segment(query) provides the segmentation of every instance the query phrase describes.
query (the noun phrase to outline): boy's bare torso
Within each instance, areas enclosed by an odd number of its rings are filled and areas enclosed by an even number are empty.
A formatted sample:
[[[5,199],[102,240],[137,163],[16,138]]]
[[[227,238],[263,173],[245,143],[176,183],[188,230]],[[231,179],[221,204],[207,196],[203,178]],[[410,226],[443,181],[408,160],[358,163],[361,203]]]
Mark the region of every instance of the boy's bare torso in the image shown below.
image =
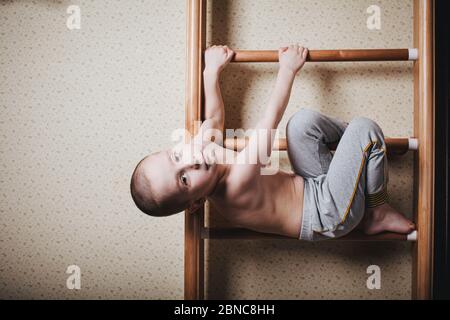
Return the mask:
[[[304,182],[302,177],[295,174],[279,170],[275,175],[269,175],[255,174],[246,178],[242,173],[242,168],[237,169],[242,164],[230,164],[227,173],[217,187],[212,195],[208,197],[214,208],[220,212],[227,220],[238,226],[254,230],[261,232],[279,234],[291,237],[298,238],[300,231],[303,208],[303,200]],[[230,150],[225,151],[235,157],[238,153]]]
[[[241,152],[234,152],[218,146],[218,153],[227,153],[232,152],[234,157],[244,161],[238,161],[231,164],[222,162],[223,174],[212,193],[207,196],[213,206],[230,221],[239,226],[262,232],[279,234],[295,238],[299,238],[303,209],[303,178],[292,173],[285,172],[280,170],[274,175],[265,175],[260,172],[261,166],[265,163],[263,155],[270,157],[273,143],[271,135],[272,131],[277,129],[288,103],[291,90],[295,77],[306,61],[308,50],[296,44],[288,47],[280,47],[278,51],[279,68],[274,90],[271,95],[266,108],[253,128],[257,131],[249,139],[247,146]],[[234,52],[226,46],[214,46],[207,49],[205,53],[204,85],[205,99],[205,121],[201,126],[205,128],[214,128],[220,132],[224,133],[224,106],[221,95],[218,75],[221,71],[232,59]],[[247,155],[258,160],[253,164],[245,162]]]

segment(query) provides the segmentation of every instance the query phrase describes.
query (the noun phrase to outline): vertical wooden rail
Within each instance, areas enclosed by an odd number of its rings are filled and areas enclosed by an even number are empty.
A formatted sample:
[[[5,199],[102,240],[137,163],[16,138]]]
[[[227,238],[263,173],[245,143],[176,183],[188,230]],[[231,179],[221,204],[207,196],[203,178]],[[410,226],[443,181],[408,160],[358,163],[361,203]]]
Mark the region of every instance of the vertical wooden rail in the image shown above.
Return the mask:
[[[192,135],[196,134],[199,122],[202,116],[202,111],[203,99],[202,90],[203,50],[205,49],[206,41],[205,23],[206,17],[206,0],[186,0],[187,18],[186,25],[187,29],[186,40],[186,83],[185,112],[186,116],[185,123],[186,129]],[[204,299],[204,241],[201,237],[201,229],[204,223],[204,210],[202,209],[193,214],[188,210],[185,211],[185,229],[184,296],[185,300]]]
[[[434,127],[433,52],[433,0],[414,0],[414,44],[418,51],[418,58],[414,66],[414,135],[419,139],[419,147],[415,157],[415,209],[418,232],[417,241],[414,248],[413,273],[413,299],[430,299],[432,290],[433,233],[434,201]]]

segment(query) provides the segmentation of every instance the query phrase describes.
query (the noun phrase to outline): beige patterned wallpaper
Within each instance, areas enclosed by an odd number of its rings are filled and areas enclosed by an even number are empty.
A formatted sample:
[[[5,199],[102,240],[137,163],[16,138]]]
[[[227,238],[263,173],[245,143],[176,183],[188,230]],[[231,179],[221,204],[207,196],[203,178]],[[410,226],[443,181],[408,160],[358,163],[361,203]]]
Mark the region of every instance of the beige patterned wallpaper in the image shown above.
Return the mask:
[[[0,0],[0,198],[0,298],[95,298],[181,299],[183,295],[184,218],[182,214],[166,218],[152,218],[139,213],[129,197],[129,177],[137,161],[148,153],[169,145],[171,131],[184,126],[185,4],[182,0],[160,1],[19,1]],[[206,294],[208,298],[243,299],[366,298],[409,299],[411,294],[411,245],[406,243],[304,243],[293,240],[234,240],[206,242]],[[326,0],[279,1],[267,0],[208,0],[208,43],[224,44],[241,49],[275,49],[281,45],[299,42],[312,49],[412,47],[412,1]],[[307,64],[296,80],[287,112],[279,128],[283,137],[287,119],[302,105],[347,120],[359,114],[378,121],[386,136],[410,136],[412,132],[412,71],[410,62],[354,63]],[[227,128],[251,127],[267,101],[276,75],[276,64],[232,64],[222,76]],[[390,160],[390,185],[392,205],[411,216],[412,208],[412,154]],[[382,273],[381,289],[369,290],[366,285],[368,265],[379,265]],[[81,269],[81,290],[68,290],[66,268],[75,264]],[[370,14],[365,11],[372,5],[378,5],[381,15],[381,30],[368,30],[366,21]],[[71,13],[66,11],[71,4],[80,7],[80,29],[68,29],[66,22]],[[215,213],[208,220],[211,225],[226,223]],[[283,166],[289,170],[287,157],[281,154]]]

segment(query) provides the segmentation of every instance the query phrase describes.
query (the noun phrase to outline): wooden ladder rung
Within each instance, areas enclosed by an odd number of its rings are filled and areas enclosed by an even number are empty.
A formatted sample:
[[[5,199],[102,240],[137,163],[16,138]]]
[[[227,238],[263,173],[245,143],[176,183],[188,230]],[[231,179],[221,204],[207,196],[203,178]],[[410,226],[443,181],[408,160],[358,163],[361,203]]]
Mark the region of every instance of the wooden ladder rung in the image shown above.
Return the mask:
[[[231,239],[245,239],[249,240],[264,239],[278,239],[293,240],[300,241],[297,239],[276,234],[263,233],[243,228],[221,228],[217,227],[213,228],[207,228],[203,227],[201,231],[201,235],[202,239],[214,239],[218,240]],[[382,241],[416,241],[416,231],[415,231],[408,235],[388,232],[369,236],[358,230],[356,230],[343,237],[331,240],[329,241],[376,241],[374,242]]]
[[[352,49],[330,50],[309,50],[307,61],[314,62],[337,62],[360,61],[403,61],[416,60],[418,56],[418,50],[414,48],[408,49]],[[278,50],[235,50],[235,54],[231,62],[278,62]]]
[[[386,138],[385,141],[387,148],[388,153],[392,154],[396,154],[400,155],[405,153],[409,150],[417,150],[418,146],[418,141],[414,138]],[[238,151],[242,150],[248,142],[248,138],[228,138],[230,139],[225,139],[224,144],[225,148],[232,149]],[[274,143],[273,150],[283,151],[287,150],[287,142],[286,138],[277,139]],[[336,150],[337,144],[330,144],[329,146],[331,150]]]

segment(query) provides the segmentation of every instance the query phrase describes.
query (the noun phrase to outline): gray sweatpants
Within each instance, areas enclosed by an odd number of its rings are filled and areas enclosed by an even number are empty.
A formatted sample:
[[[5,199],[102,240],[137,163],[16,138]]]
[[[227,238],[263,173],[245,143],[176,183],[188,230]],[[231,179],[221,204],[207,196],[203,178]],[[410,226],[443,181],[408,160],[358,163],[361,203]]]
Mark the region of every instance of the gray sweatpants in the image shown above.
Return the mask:
[[[340,237],[345,235],[355,228],[362,220],[366,207],[375,207],[388,201],[387,187],[388,179],[388,170],[385,141],[381,128],[373,121],[364,117],[356,117],[349,123],[333,118],[309,109],[302,108],[289,119],[286,130],[289,159],[295,173],[303,177],[305,182],[302,225],[300,232],[300,239],[307,240],[321,240]],[[339,143],[333,156],[328,145]]]

